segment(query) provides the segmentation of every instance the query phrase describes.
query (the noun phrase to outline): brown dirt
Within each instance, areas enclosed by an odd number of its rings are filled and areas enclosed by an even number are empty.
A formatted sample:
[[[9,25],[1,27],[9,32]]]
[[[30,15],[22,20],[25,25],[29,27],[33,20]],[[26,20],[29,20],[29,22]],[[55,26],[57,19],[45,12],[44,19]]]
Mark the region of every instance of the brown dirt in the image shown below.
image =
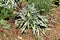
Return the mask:
[[[0,26],[0,40],[35,40],[33,36],[32,35],[32,31],[31,30],[27,30],[27,33],[25,34],[21,34],[19,29],[16,29],[15,25],[13,20],[9,19],[8,22],[8,23],[12,28],[9,30],[3,29],[1,25]]]
[[[48,24],[50,26],[51,30],[48,30],[46,31],[46,34],[48,36],[48,38],[45,38],[45,40],[60,40],[60,11],[58,11],[57,9],[54,9],[54,11],[53,14],[50,15],[50,16],[48,15],[49,17],[48,17],[49,18],[49,24]],[[50,17],[50,18],[49,18]],[[53,22],[54,21],[54,22]]]

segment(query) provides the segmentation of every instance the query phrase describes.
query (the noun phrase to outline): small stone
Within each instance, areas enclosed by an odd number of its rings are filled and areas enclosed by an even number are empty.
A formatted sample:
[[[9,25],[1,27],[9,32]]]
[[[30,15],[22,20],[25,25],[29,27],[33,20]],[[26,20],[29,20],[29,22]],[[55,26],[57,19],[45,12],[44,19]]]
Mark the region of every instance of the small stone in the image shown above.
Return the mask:
[[[18,36],[18,39],[22,40],[22,37]]]

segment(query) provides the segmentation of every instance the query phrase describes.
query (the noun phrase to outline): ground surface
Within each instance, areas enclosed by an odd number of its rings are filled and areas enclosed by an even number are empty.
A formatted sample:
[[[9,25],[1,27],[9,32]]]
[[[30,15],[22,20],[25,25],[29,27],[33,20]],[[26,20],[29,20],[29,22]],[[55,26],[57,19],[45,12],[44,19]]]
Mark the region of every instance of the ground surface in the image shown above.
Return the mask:
[[[49,22],[48,26],[49,25],[51,29],[51,30],[46,31],[46,33],[48,37],[49,38],[44,39],[47,40],[60,40],[60,11],[56,10],[58,9],[53,9],[54,11],[52,12],[54,13],[48,16]]]
[[[32,31],[31,30],[27,30],[27,33],[22,35],[23,34],[21,34],[19,29],[15,29],[14,22],[13,24],[11,19],[10,21],[7,22],[11,25],[12,25],[12,28],[9,30],[7,30],[3,29],[0,25],[0,40],[35,40],[35,39],[32,35]],[[47,15],[48,17],[49,22],[48,23],[49,28],[51,28],[51,30],[47,30],[46,32],[47,38],[46,36],[44,40],[60,40],[60,11],[56,10],[57,9],[52,9],[54,10],[53,13],[54,14]]]

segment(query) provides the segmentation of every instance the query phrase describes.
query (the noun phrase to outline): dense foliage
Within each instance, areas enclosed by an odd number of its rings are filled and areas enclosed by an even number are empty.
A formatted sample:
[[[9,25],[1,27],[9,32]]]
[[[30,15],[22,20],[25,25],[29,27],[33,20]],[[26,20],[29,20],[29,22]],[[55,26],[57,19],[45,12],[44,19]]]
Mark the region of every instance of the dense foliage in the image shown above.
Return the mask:
[[[8,17],[9,17],[13,18],[14,17],[13,12],[14,8],[13,8],[15,5],[14,6],[12,2],[14,1],[4,0],[6,1],[0,0],[0,19],[4,19]]]
[[[14,17],[13,13],[13,9],[12,8],[8,9],[3,7],[0,7],[0,19],[5,19],[9,17],[12,18]]]
[[[9,24],[8,24],[6,19],[9,18],[14,18],[13,12],[14,10],[14,6],[16,5],[13,5],[13,1],[9,0],[0,0],[0,26],[1,24],[3,28],[6,29],[10,29],[10,28]]]
[[[43,11],[45,13],[50,11],[51,4],[51,0],[28,0],[29,3],[34,3],[37,10],[40,10],[40,13],[43,14]]]

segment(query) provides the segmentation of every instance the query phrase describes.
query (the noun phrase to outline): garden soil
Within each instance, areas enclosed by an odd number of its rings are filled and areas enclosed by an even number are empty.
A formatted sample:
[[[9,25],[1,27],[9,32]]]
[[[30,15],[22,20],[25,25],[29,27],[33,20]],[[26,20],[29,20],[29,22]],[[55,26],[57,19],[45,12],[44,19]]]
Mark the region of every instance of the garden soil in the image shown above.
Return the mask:
[[[18,29],[16,29],[14,22],[15,21],[9,20],[8,19],[8,23],[12,28],[9,30],[3,29],[1,25],[0,26],[0,40],[35,40],[35,37],[33,35],[31,30],[27,30],[27,33],[21,34],[20,30]],[[47,36],[47,37],[44,38],[44,40],[60,40],[60,11],[56,9],[53,9],[53,14],[46,15],[49,17],[47,19],[49,20],[48,25],[50,29],[51,27],[51,30],[46,30],[46,32],[45,32]]]

